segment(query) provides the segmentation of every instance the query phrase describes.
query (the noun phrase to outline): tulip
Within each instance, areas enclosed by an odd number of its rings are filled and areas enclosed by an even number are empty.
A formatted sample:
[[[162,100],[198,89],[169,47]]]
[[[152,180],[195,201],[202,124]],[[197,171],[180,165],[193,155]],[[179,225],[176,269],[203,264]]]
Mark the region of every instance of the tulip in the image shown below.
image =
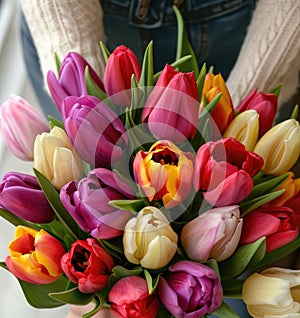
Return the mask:
[[[259,118],[258,113],[254,110],[248,110],[241,113],[233,119],[233,120],[229,125],[225,131],[223,135],[224,138],[231,137],[237,140],[245,146],[246,150],[251,151],[253,150],[256,144],[258,139],[259,123]]]
[[[69,252],[64,255],[61,260],[61,267],[66,275],[73,283],[78,284],[78,290],[83,293],[92,293],[100,291],[107,287],[109,275],[110,275],[114,266],[114,261],[112,257],[100,244],[96,239],[90,238],[84,240],[77,240],[72,244]]]
[[[0,109],[0,129],[5,142],[7,146],[17,158],[24,160],[33,160],[33,152],[34,142],[37,135],[43,132],[49,132],[49,126],[42,116],[38,113],[34,107],[21,97],[15,95],[11,95],[8,100],[5,101]]]
[[[102,90],[105,88],[100,78],[86,60],[79,54],[75,52],[68,52],[64,58],[60,68],[58,79],[53,71],[49,71],[47,75],[47,81],[50,93],[55,103],[59,110],[61,110],[61,105],[64,99],[68,96],[78,96],[87,95],[87,90],[85,82],[85,71],[87,66],[91,77],[98,87]]]
[[[272,267],[274,268],[269,268],[260,273],[254,273],[246,279],[243,285],[242,297],[247,306],[247,309],[251,316],[255,318],[277,318],[300,317],[300,299],[299,295],[300,281],[300,271],[282,268]]]
[[[10,256],[7,256],[5,261],[8,269],[18,278],[24,281],[34,284],[50,284],[57,280],[63,274],[60,264],[61,257],[64,255],[65,251],[60,242],[55,238],[42,229],[39,231],[23,226],[17,226],[15,232],[15,239],[8,245]]]
[[[122,210],[113,207],[108,203],[112,200],[119,200],[134,199],[133,191],[127,183],[112,171],[102,168],[98,168],[89,172],[87,176],[79,181],[72,181],[61,188],[60,197],[62,203],[79,226],[86,232],[90,233],[93,237],[103,239],[110,239],[121,235],[127,222],[133,215],[130,211]]]
[[[151,206],[149,206],[144,208],[133,218],[128,221],[125,227],[123,239],[124,254],[129,261],[134,264],[140,264],[144,267],[150,269],[158,269],[163,267],[168,264],[175,254],[177,249],[178,237],[171,227],[167,218],[160,210]]]
[[[239,206],[228,206],[226,207],[215,208],[201,214],[197,217],[185,224],[182,230],[181,239],[182,247],[189,258],[195,261],[204,262],[211,258],[212,258],[219,262],[225,260],[233,254],[238,245],[242,230],[242,220],[240,216]]]
[[[234,205],[245,199],[251,192],[253,185],[252,177],[260,170],[263,164],[263,160],[256,154],[246,150],[244,145],[232,138],[226,138],[212,142],[207,142],[198,149],[194,169],[194,186],[196,191],[200,190],[204,191],[204,198],[212,205],[220,207],[223,206]]]
[[[136,182],[140,185],[149,201],[153,201],[162,200],[165,207],[170,208],[175,206],[180,203],[189,195],[192,188],[193,164],[193,159],[191,153],[184,153],[171,142],[169,141],[158,141],[152,145],[148,152],[141,151],[137,153],[134,159],[133,166],[134,175]]]
[[[4,175],[0,184],[0,207],[1,207],[15,215],[27,221],[35,223],[47,223],[52,221],[54,217],[54,212],[48,202],[35,177],[33,176],[17,172],[9,172]]]
[[[253,210],[243,218],[243,229],[240,240],[240,244],[242,245],[254,242],[262,237],[266,237],[266,251],[268,252],[276,249],[294,240],[298,235],[299,230],[295,218],[295,212],[291,209],[287,207],[264,207]]]
[[[186,261],[180,261],[169,267],[170,272],[167,278],[160,276],[158,287],[158,296],[162,303],[175,318],[199,318],[212,313],[221,306],[223,298],[223,292],[221,284],[216,273],[209,267],[203,264],[184,260]]]
[[[153,293],[149,294],[148,288],[146,280],[138,276],[126,276],[128,277],[121,278],[111,289],[108,296],[108,299],[111,304],[110,310],[114,317],[125,318],[137,317],[150,318],[155,318],[158,312],[159,306],[160,305],[155,290]]]
[[[198,124],[198,119],[199,107],[197,86],[194,74],[192,72],[184,73],[177,71],[170,65],[166,65],[156,84],[147,100],[143,109],[142,118],[143,123],[147,122],[150,132],[158,139],[167,139],[176,142],[184,141],[186,138],[191,139],[195,136]]]
[[[288,119],[276,125],[267,132],[258,142],[255,147],[253,151],[259,155],[264,159],[263,171],[267,174],[275,175],[279,175],[288,171],[294,166],[299,157],[300,149],[300,126],[298,122],[294,119]]]
[[[76,180],[81,178],[83,174],[83,167],[82,162],[74,150],[70,141],[64,130],[56,126],[48,133],[43,133],[37,136],[34,146],[34,168],[36,169],[48,179],[56,189],[60,190],[63,185],[74,179]]]
[[[257,93],[257,89],[255,89],[238,105],[237,109],[240,113],[249,110],[255,110],[259,115],[259,138],[267,132],[272,127],[275,117],[277,113],[277,97],[274,93],[265,94],[261,92]]]
[[[201,101],[200,112],[202,112],[204,108],[204,97],[208,103],[212,101],[218,94],[223,93],[219,101],[214,110],[210,114],[214,124],[215,124],[218,129],[220,134],[223,134],[227,127],[234,117],[234,110],[230,94],[227,87],[225,82],[221,74],[215,75],[211,73],[208,73],[205,78],[204,84]]]
[[[92,96],[83,96],[79,98],[75,97],[70,97],[66,98],[62,105],[62,115],[66,131],[76,150],[82,159],[86,161],[94,167],[109,167],[120,159],[123,153],[123,149],[127,143],[127,137],[125,128],[122,122],[114,112],[97,98]]]
[[[105,90],[109,96],[112,101],[117,105],[125,107],[130,106],[131,102],[131,78],[133,74],[138,81],[139,81],[141,74],[141,66],[136,56],[130,49],[123,45],[119,45],[110,55],[107,61],[104,73],[104,84]]]

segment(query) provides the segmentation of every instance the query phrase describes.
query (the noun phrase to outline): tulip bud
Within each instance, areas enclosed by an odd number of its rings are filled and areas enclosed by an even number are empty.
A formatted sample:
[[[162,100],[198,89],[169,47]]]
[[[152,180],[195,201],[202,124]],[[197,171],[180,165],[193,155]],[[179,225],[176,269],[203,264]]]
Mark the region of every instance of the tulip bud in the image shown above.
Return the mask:
[[[75,52],[69,52],[65,57],[60,67],[58,79],[53,71],[49,71],[47,75],[47,81],[50,92],[53,99],[59,110],[61,110],[61,105],[64,99],[68,96],[74,96],[78,97],[82,95],[87,95],[87,91],[85,81],[85,71],[87,66],[91,77],[98,87],[103,90],[104,88],[103,84],[101,80],[94,70],[84,58],[79,54]]]
[[[255,110],[259,115],[259,138],[267,132],[272,127],[274,119],[276,115],[277,111],[277,97],[274,93],[265,94],[261,92],[257,93],[257,89],[254,89],[239,105],[236,109],[240,112],[244,112],[248,110]]]
[[[116,114],[106,105],[94,96],[86,95],[78,98],[73,96],[65,99],[62,105],[62,113],[64,126],[70,139],[73,144],[75,149],[82,159],[86,161],[93,167],[109,167],[120,159],[127,144],[127,139],[126,130],[122,122]]]
[[[177,318],[185,317],[184,318],[192,317],[196,318],[205,316],[214,312],[221,306],[223,299],[223,291],[222,286],[215,271],[209,267],[203,264],[184,260],[186,261],[180,261],[170,266],[169,269],[170,273],[166,278],[160,276],[158,287],[158,295],[162,303],[173,316]]]
[[[104,75],[104,84],[105,90],[109,96],[112,101],[117,105],[125,107],[130,106],[131,102],[131,79],[133,74],[139,82],[141,74],[141,67],[139,62],[136,56],[130,49],[123,45],[120,45],[115,49],[109,57],[106,64]]]
[[[114,266],[114,261],[112,257],[100,244],[96,239],[88,238],[86,241],[78,240],[73,243],[69,252],[64,255],[61,260],[61,265],[64,272],[69,279],[76,284],[78,284],[78,290],[83,293],[92,293],[100,291],[106,287],[107,287],[109,275],[110,275]]]
[[[195,76],[192,72],[187,73],[183,73],[175,70],[172,66],[166,65],[156,84],[147,100],[143,109],[142,119],[144,123],[148,123],[149,131],[158,139],[167,139],[176,142],[184,141],[186,138],[191,139],[195,136],[198,124],[198,116],[199,110],[198,93]]]
[[[23,226],[17,226],[15,232],[15,238],[9,245],[10,256],[7,257],[5,262],[10,272],[12,272],[17,278],[33,284],[50,284],[57,280],[63,274],[60,264],[61,258],[65,252],[60,242],[55,238],[42,229],[39,231]]]
[[[205,98],[208,103],[212,101],[219,93],[223,93],[218,103],[210,115],[218,129],[221,134],[223,134],[225,130],[234,117],[234,111],[232,102],[230,94],[225,82],[221,74],[215,75],[211,73],[208,73],[205,78],[202,96],[201,101],[200,112],[204,109],[204,104],[203,99]]]
[[[178,237],[171,227],[167,218],[160,210],[152,206],[148,206],[141,210],[136,217],[129,220],[125,227],[123,238],[124,253],[126,257],[131,263],[140,264],[144,267],[150,269],[158,269],[163,267],[168,264],[175,254],[177,249]]]
[[[152,145],[148,152],[140,151],[136,156],[133,163],[134,174],[136,181],[142,188],[149,201],[162,200],[165,207],[170,208],[175,206],[186,198],[189,194],[192,188],[193,164],[192,153],[184,153],[171,142],[167,141],[158,141]]]
[[[264,161],[263,170],[266,174],[279,175],[288,171],[294,166],[299,157],[300,149],[300,126],[298,122],[294,119],[288,119],[276,125],[267,132],[258,142],[255,147],[253,151],[262,157]]]
[[[111,304],[110,310],[114,317],[122,317],[126,318],[135,317],[152,318],[156,317],[160,304],[156,292],[149,294],[148,286],[147,285],[147,281],[141,277],[137,276],[128,276],[120,279],[111,289],[108,296],[108,299]]]
[[[206,262],[210,257],[218,261],[223,261],[232,255],[238,246],[242,230],[242,219],[240,219],[240,212],[238,206],[228,206],[226,207],[214,208],[200,215],[184,225],[181,235],[181,241],[184,251],[190,259],[201,262]]]
[[[36,169],[48,179],[56,189],[60,190],[62,186],[72,180],[77,180],[81,178],[83,174],[83,167],[82,162],[74,150],[70,141],[64,130],[56,126],[48,133],[44,133],[37,136],[34,146],[34,168]]]
[[[223,135],[224,138],[231,137],[237,140],[245,146],[246,150],[251,151],[253,150],[256,144],[258,139],[259,123],[259,118],[258,113],[254,110],[248,110],[241,113],[233,119],[233,120],[229,125],[225,131]]]
[[[0,129],[5,143],[15,156],[23,160],[33,160],[33,152],[34,142],[37,135],[43,132],[49,132],[49,126],[43,117],[37,112],[35,108],[22,98],[15,95],[11,95],[8,100],[5,101],[0,109]]]
[[[52,221],[54,217],[54,213],[43,192],[38,182],[34,176],[16,172],[11,172],[4,175],[0,185],[0,206],[15,215],[27,221],[35,223],[47,223]]]
[[[295,270],[273,267],[274,268],[269,268],[260,273],[254,273],[246,279],[243,285],[242,297],[244,302],[246,303],[247,309],[250,315],[255,318],[268,317],[268,318],[299,317],[300,309],[300,300],[299,296],[300,280],[300,270]]]

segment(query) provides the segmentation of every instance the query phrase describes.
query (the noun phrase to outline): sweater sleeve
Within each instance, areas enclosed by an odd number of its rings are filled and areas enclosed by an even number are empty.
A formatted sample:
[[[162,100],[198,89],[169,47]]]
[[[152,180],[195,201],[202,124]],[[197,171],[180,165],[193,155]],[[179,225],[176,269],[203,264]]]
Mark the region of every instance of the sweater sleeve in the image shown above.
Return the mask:
[[[40,60],[43,75],[45,80],[48,70],[56,70],[54,55],[56,53],[61,60],[70,51],[80,52],[100,76],[102,77],[104,66],[99,41],[105,41],[104,31],[102,23],[102,12],[99,0],[25,0],[21,0],[21,7],[23,11],[35,44]]]
[[[288,100],[296,91],[299,79],[298,76],[300,68],[300,0],[259,0],[255,10],[246,36],[237,61],[229,76],[227,83],[230,92],[235,106],[253,89],[256,88],[266,93],[279,84],[282,84],[282,87],[279,100],[280,105]]]

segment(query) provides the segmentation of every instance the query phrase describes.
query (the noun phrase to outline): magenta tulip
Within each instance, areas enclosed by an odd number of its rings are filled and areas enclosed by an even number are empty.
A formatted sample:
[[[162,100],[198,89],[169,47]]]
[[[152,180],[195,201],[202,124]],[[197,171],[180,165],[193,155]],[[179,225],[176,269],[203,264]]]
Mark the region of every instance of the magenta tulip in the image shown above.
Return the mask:
[[[254,89],[239,105],[237,109],[239,112],[243,112],[247,110],[252,110],[250,109],[256,110],[259,115],[259,138],[264,134],[272,127],[275,117],[277,113],[277,104],[278,102],[277,97],[274,93],[265,94],[261,92],[257,93],[257,89]]]
[[[27,221],[35,223],[47,223],[52,221],[54,217],[54,213],[38,183],[37,179],[33,176],[17,172],[9,172],[3,176],[3,178],[0,184],[0,207]]]
[[[149,318],[155,318],[158,312],[159,306],[159,301],[157,295],[155,291],[151,294],[149,294],[148,288],[146,280],[138,276],[126,276],[128,277],[121,278],[111,289],[108,296],[108,299],[111,304],[110,308],[111,312],[115,317],[122,318],[130,318],[134,317]]]
[[[159,139],[167,139],[176,142],[184,141],[186,138],[191,139],[195,136],[197,128],[199,108],[198,94],[195,76],[192,72],[184,73],[177,71],[170,65],[166,65],[145,104],[142,116],[143,123],[148,123],[149,129],[154,136]]]
[[[223,292],[221,284],[215,271],[203,264],[190,261],[180,261],[169,267],[170,274],[165,278],[161,275],[158,286],[158,295],[161,302],[172,315],[177,318],[199,318],[212,313],[221,306],[223,298]]]
[[[86,240],[76,240],[71,246],[70,251],[63,256],[61,260],[61,266],[64,272],[69,279],[76,284],[78,284],[78,290],[83,293],[92,293],[100,291],[107,287],[109,275],[110,275],[114,266],[114,261],[112,257],[100,244],[96,239],[89,238]]]
[[[111,206],[109,202],[113,200],[135,199],[133,191],[127,183],[112,171],[102,168],[98,168],[89,172],[88,176],[79,181],[73,181],[64,186],[61,190],[60,197],[63,204],[70,214],[81,228],[85,231],[91,234],[94,238],[108,239],[122,235],[126,222],[134,215],[126,210],[120,210]]]
[[[123,45],[120,45],[115,49],[109,57],[106,64],[104,75],[104,84],[105,90],[111,99],[116,105],[125,107],[130,106],[131,102],[131,79],[133,74],[138,81],[141,75],[141,67],[139,62],[136,56],[130,49]]]
[[[196,191],[203,190],[205,199],[211,204],[217,207],[237,204],[246,198],[251,192],[253,185],[252,177],[263,167],[263,161],[261,157],[254,153],[246,150],[244,145],[232,138],[226,138],[212,142],[208,142],[201,146],[197,152],[194,170],[194,186]]]
[[[127,143],[127,137],[125,128],[123,124],[116,114],[105,104],[95,97],[86,95],[78,98],[73,96],[66,98],[62,104],[62,115],[65,128],[69,138],[73,144],[75,149],[81,158],[86,161],[94,167],[109,167],[120,159],[123,153],[123,149]]]
[[[23,98],[16,95],[11,95],[8,100],[5,101],[0,109],[0,129],[5,143],[15,156],[23,160],[33,160],[33,148],[35,139],[38,134],[49,131],[49,126],[41,114],[38,113],[36,109],[25,100]]]
[[[53,71],[49,71],[47,75],[47,81],[50,92],[53,99],[59,110],[61,110],[61,105],[64,99],[68,96],[78,96],[87,95],[87,90],[85,82],[85,71],[88,66],[91,77],[98,87],[102,90],[104,90],[103,84],[100,78],[96,73],[89,63],[79,54],[75,52],[69,52],[64,58],[60,68],[58,79]]]

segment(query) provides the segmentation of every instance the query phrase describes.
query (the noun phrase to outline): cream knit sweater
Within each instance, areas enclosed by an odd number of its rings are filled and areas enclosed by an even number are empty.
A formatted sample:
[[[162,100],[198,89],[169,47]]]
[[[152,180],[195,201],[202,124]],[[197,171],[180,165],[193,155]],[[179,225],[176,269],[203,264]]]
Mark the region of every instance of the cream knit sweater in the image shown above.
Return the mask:
[[[235,106],[248,93],[255,88],[267,92],[278,84],[282,82],[281,102],[285,102],[295,92],[299,82],[300,58],[300,0],[259,0],[238,59],[227,81]],[[21,4],[40,57],[43,74],[46,75],[49,69],[55,70],[54,52],[62,59],[68,51],[76,51],[82,54],[102,77],[103,71],[103,65],[100,48],[99,41],[105,41],[104,30],[102,22],[102,11],[98,0],[21,0]]]

